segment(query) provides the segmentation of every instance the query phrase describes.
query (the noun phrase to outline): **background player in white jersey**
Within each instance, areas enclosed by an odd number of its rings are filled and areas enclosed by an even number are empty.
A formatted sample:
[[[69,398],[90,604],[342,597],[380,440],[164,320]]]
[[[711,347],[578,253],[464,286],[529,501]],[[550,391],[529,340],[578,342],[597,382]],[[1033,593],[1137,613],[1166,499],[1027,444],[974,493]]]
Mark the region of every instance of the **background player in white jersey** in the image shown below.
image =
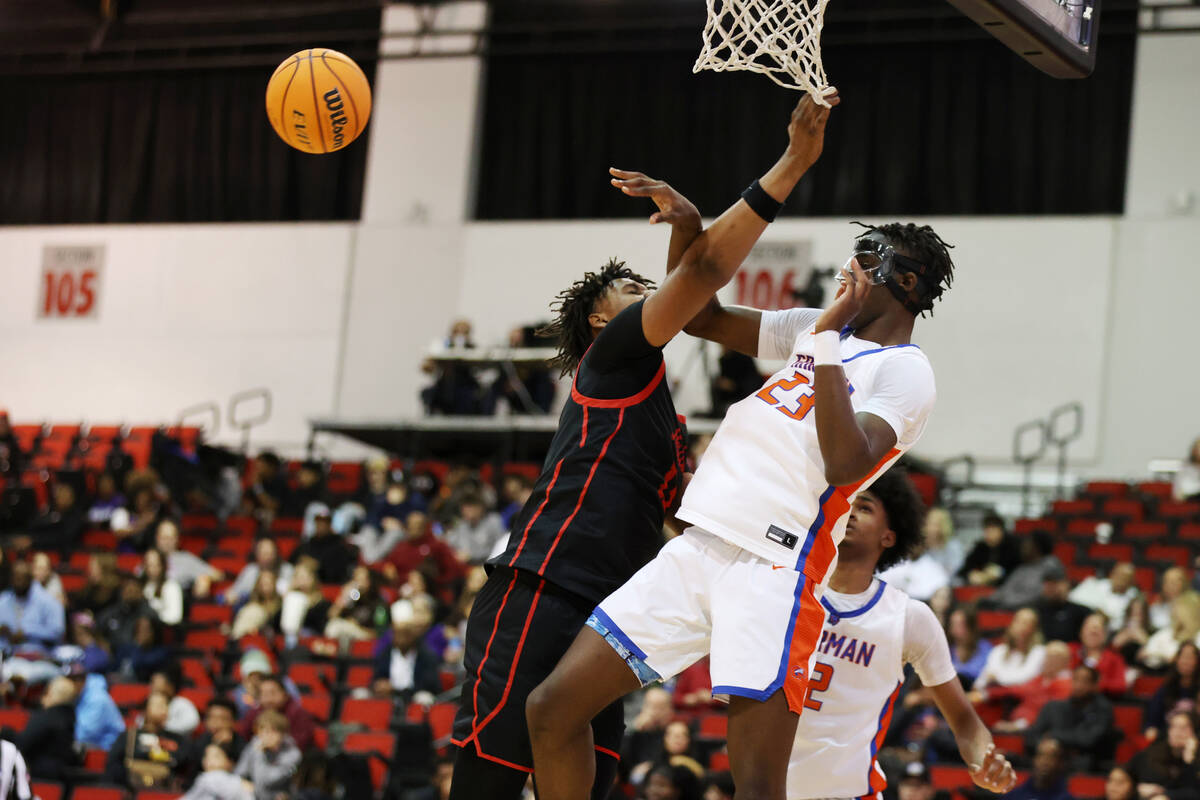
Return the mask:
[[[949,724],[976,785],[998,793],[1010,790],[1017,780],[1010,764],[994,747],[992,737],[964,693],[953,666],[946,637],[931,609],[875,577],[875,573],[914,555],[921,548],[923,508],[920,499],[902,470],[892,469],[856,497],[839,550],[838,564],[821,601],[828,614],[813,666],[805,710],[798,724],[788,777],[787,800],[809,800],[815,798],[857,798],[879,795],[887,784],[877,759],[904,677],[904,664],[911,664]]]
[[[920,438],[936,396],[930,362],[910,340],[916,315],[930,308],[949,283],[953,268],[945,243],[928,227],[889,225],[870,229],[855,241],[854,256],[843,271],[844,286],[829,309],[773,312],[723,308],[714,301],[687,329],[749,355],[789,359],[759,392],[731,407],[695,475],[676,517],[692,525],[598,607],[554,672],[531,695],[527,704],[539,793],[544,800],[574,800],[585,795],[595,769],[589,719],[616,698],[650,682],[670,677],[710,652],[714,694],[730,697],[728,749],[739,798],[783,800],[792,739],[808,685],[811,658],[824,622],[820,601],[854,496]],[[706,246],[719,252],[756,240],[804,171],[789,167],[787,153],[761,183],[755,182],[706,234]]]

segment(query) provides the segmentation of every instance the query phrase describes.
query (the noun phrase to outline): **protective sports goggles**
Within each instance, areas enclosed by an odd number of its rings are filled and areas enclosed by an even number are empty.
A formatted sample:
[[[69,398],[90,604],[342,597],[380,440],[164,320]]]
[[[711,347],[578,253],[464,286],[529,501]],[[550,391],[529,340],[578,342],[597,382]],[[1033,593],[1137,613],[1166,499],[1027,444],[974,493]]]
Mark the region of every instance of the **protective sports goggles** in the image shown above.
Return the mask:
[[[848,271],[851,260],[856,260],[872,285],[883,285],[893,273],[896,265],[896,256],[894,248],[889,244],[881,239],[873,238],[873,233],[855,240],[853,251],[845,266]],[[839,280],[845,280],[839,272]]]

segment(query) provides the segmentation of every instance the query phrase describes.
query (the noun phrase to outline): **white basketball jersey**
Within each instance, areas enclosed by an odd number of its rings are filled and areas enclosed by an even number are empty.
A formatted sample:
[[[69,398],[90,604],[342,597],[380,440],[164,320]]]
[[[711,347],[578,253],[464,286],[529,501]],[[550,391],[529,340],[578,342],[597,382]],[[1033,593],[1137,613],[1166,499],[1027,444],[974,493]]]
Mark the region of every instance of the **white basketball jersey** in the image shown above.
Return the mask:
[[[917,345],[882,346],[845,334],[840,345],[853,411],[872,413],[888,422],[898,435],[896,445],[864,479],[850,486],[832,487],[826,482],[815,422],[813,332],[820,310],[793,309],[779,312],[763,311],[758,352],[761,358],[788,358],[787,365],[769,378],[763,388],[730,408],[706,451],[683,498],[677,517],[734,543],[774,563],[804,571],[820,585],[831,572],[854,497],[921,438],[936,395],[932,367]]]
[[[815,651],[808,697],[800,718],[788,773],[787,800],[806,800],[812,798],[850,798],[874,795],[887,785],[875,758],[887,731],[898,692],[903,679],[906,608],[910,598],[879,580],[875,594],[859,609],[838,612],[823,598],[827,616],[820,643]]]

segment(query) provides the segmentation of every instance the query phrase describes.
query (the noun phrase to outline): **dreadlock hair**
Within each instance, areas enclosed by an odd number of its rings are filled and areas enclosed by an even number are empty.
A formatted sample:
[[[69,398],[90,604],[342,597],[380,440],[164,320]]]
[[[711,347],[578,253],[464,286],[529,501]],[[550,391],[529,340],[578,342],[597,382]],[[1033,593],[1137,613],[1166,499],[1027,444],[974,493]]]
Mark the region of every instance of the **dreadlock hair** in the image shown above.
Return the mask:
[[[886,515],[888,528],[895,534],[896,543],[882,553],[877,563],[876,570],[883,571],[900,562],[914,558],[919,555],[923,547],[923,525],[925,514],[924,504],[904,469],[894,467],[882,475],[866,490],[880,502]]]
[[[878,232],[897,250],[925,266],[926,271],[916,289],[922,302],[922,317],[926,310],[932,315],[932,306],[952,284],[954,265],[948,250],[955,247],[945,241],[928,225],[917,226],[911,223],[892,223],[875,226],[855,221],[851,223],[865,228],[869,232]]]
[[[562,376],[573,373],[593,341],[592,330],[589,317],[595,310],[595,306],[614,281],[623,278],[633,280],[649,287],[654,286],[653,282],[627,268],[624,262],[612,257],[599,272],[587,272],[581,280],[576,281],[568,288],[558,293],[551,309],[557,317],[538,331],[538,336],[554,339],[557,344],[558,354],[548,363],[559,370]]]

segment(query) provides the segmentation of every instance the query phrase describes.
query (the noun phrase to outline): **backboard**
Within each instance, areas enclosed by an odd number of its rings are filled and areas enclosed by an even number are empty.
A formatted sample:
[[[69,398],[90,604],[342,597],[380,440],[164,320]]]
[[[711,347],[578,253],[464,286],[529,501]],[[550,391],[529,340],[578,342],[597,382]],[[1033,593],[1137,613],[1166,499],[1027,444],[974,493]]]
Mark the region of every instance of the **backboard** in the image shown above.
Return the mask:
[[[953,5],[1026,60],[1047,74],[1058,78],[1082,78],[1091,74],[1095,64],[1101,0],[947,0]]]

